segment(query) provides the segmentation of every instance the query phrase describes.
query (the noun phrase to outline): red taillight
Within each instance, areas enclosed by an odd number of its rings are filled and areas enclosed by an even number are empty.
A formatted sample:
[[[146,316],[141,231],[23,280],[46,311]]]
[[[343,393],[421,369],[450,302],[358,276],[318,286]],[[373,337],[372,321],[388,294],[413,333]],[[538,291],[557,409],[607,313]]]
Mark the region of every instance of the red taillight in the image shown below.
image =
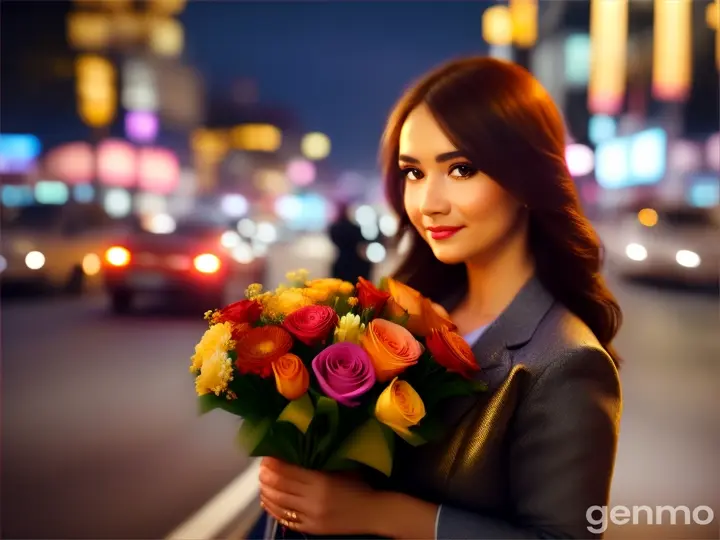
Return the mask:
[[[113,246],[107,250],[105,254],[105,258],[106,262],[113,266],[119,267],[128,265],[131,259],[131,255],[129,250],[123,247],[119,246]]]
[[[219,258],[212,254],[206,253],[196,256],[193,261],[193,264],[196,270],[202,273],[209,274],[216,273],[220,269],[221,263]]]

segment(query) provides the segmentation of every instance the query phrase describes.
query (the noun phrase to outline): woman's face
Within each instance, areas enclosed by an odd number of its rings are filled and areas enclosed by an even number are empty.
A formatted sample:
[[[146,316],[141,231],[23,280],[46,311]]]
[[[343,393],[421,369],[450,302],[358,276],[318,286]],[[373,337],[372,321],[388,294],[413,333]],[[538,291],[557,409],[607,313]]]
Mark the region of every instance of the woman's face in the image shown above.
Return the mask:
[[[402,128],[399,143],[399,166],[405,183],[404,206],[412,224],[428,243],[438,259],[447,264],[468,262],[490,256],[520,229],[522,205],[496,182],[475,168],[450,141],[437,123],[426,105],[420,105],[410,113]]]

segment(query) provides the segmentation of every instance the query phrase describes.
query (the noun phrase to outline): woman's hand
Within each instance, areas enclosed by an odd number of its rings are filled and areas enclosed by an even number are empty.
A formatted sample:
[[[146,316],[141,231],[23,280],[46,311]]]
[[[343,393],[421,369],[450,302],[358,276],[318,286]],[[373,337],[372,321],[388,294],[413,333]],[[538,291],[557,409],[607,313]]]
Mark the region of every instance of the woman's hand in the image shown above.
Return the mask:
[[[271,458],[263,458],[259,474],[260,484],[261,503],[267,511],[283,525],[289,528],[310,534],[323,535],[348,535],[371,534],[373,518],[371,506],[374,491],[369,486],[357,479],[344,475],[335,475],[308,470]]]

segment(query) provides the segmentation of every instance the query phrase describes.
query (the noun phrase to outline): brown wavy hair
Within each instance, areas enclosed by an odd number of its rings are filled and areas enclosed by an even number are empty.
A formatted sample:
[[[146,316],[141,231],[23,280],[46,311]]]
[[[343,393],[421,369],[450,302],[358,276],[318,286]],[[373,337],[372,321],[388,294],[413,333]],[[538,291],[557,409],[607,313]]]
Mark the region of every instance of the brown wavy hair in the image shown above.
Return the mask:
[[[394,276],[436,301],[467,289],[467,274],[465,264],[448,265],[438,260],[411,224],[403,204],[404,184],[398,165],[399,139],[401,129],[410,112],[422,103],[426,105],[451,142],[481,171],[496,181],[528,209],[528,239],[538,278],[554,297],[586,323],[618,365],[620,361],[611,344],[621,325],[622,311],[601,275],[602,259],[599,238],[582,210],[576,190],[565,160],[565,127],[563,119],[548,93],[528,71],[515,64],[486,57],[478,57],[452,61],[432,71],[405,92],[390,115],[382,141],[381,156],[387,198],[401,220],[397,239],[409,233],[411,241],[409,252]]]

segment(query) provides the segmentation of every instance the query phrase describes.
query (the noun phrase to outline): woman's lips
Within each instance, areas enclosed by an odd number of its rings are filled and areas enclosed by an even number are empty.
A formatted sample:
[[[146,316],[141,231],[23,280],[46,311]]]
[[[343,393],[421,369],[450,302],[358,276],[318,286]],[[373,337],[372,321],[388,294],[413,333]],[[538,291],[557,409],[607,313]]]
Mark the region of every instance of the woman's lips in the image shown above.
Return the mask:
[[[443,227],[428,227],[427,229],[430,233],[432,238],[435,240],[440,240],[447,239],[453,236],[464,227],[449,227],[445,226]]]

